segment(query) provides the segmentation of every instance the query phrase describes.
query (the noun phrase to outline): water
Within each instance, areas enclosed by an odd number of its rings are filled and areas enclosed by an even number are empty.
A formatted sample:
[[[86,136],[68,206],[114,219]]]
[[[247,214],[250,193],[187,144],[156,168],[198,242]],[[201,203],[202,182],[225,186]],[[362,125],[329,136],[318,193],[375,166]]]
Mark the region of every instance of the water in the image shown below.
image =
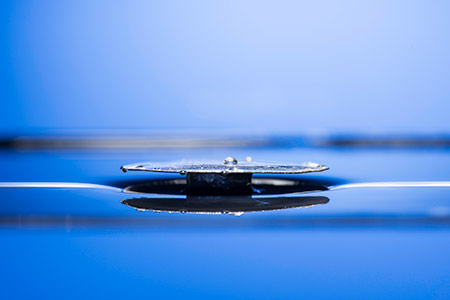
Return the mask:
[[[2,242],[0,279],[3,294],[8,298],[79,298],[85,296],[119,298],[140,296],[144,293],[153,298],[165,299],[193,298],[198,299],[293,299],[304,298],[327,299],[333,298],[360,299],[398,298],[403,299],[448,299],[450,276],[450,189],[448,185],[450,160],[450,151],[443,149],[419,149],[265,148],[184,149],[137,151],[2,151],[0,161],[3,171],[0,175],[0,234]],[[166,204],[170,201],[186,201],[197,210],[213,205],[223,212],[224,198],[187,199],[185,195],[159,194],[154,197],[147,193],[123,193],[124,187],[150,180],[183,180],[183,176],[146,173],[122,173],[118,167],[129,161],[174,161],[182,159],[215,159],[231,155],[239,159],[251,155],[256,161],[276,158],[288,162],[316,161],[328,165],[331,169],[318,175],[297,175],[280,178],[278,183],[282,186],[291,180],[304,178],[326,183],[329,189],[307,193],[290,193],[285,195],[293,205],[284,209],[265,210],[267,205],[278,205],[276,194],[253,195],[233,204],[251,210],[241,214],[235,209],[235,215],[224,214],[156,213],[139,206],[140,212],[130,205]],[[175,208],[182,202],[169,202]],[[267,177],[261,177],[259,184],[263,184]],[[187,211],[187,205],[177,211]]]

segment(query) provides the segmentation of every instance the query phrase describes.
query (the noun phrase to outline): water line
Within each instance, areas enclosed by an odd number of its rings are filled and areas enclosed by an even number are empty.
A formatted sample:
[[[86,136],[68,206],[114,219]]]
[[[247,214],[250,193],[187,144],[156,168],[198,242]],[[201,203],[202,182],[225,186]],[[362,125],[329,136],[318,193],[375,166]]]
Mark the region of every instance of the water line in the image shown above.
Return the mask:
[[[0,188],[62,188],[97,189],[109,190],[113,191],[122,192],[121,188],[114,187],[105,185],[85,183],[67,182],[0,182]],[[353,183],[334,186],[329,187],[329,191],[336,190],[358,188],[391,188],[430,187],[450,187],[450,181],[432,181],[428,182],[371,182]]]
[[[450,181],[432,181],[428,182],[371,182],[355,183],[339,185],[328,188],[331,190],[347,189],[354,188],[374,188],[405,187],[450,187]]]
[[[104,185],[86,183],[64,182],[0,182],[0,188],[58,188],[70,188],[93,189],[103,189],[121,192],[122,189],[110,186]]]

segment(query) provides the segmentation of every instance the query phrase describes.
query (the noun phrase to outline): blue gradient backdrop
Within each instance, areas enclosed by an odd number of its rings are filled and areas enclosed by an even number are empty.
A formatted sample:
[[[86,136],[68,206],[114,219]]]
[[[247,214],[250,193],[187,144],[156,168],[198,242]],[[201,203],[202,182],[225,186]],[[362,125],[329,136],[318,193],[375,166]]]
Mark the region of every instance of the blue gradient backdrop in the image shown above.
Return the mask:
[[[450,109],[450,1],[152,1],[14,1],[0,2],[0,70],[2,119],[0,123],[1,132],[34,132],[42,128],[59,129],[115,128],[174,129],[241,129],[258,132],[347,132],[351,131],[378,132],[449,133],[448,113]]]

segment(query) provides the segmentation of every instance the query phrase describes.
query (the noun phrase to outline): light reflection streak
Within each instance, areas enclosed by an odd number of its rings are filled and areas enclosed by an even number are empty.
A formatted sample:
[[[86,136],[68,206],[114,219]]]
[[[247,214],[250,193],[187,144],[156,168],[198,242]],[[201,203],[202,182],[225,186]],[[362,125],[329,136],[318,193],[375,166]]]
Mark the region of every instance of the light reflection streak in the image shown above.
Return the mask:
[[[64,182],[0,182],[0,188],[4,187],[5,188],[70,188],[93,189],[103,189],[121,192],[122,189],[110,186],[104,185],[86,183]]]
[[[111,186],[96,184],[70,182],[0,182],[0,188],[69,188],[92,189],[100,189],[120,192],[124,191],[120,188]],[[340,185],[329,187],[329,190],[351,189],[356,188],[393,188],[428,187],[450,187],[450,181],[425,181],[421,182],[373,182],[353,183]]]
[[[387,188],[394,187],[398,188],[409,187],[450,187],[450,181],[432,181],[428,182],[376,182],[356,183],[346,184],[330,187],[330,190],[344,189],[357,188]]]

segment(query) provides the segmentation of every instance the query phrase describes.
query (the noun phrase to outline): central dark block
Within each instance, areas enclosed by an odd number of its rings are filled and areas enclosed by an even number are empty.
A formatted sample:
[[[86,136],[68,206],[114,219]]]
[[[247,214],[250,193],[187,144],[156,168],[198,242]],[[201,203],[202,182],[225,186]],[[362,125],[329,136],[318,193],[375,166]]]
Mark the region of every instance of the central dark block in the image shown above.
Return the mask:
[[[195,195],[248,195],[252,194],[252,186],[251,181],[252,177],[252,173],[234,173],[230,174],[214,173],[187,173],[187,177],[186,194]]]

